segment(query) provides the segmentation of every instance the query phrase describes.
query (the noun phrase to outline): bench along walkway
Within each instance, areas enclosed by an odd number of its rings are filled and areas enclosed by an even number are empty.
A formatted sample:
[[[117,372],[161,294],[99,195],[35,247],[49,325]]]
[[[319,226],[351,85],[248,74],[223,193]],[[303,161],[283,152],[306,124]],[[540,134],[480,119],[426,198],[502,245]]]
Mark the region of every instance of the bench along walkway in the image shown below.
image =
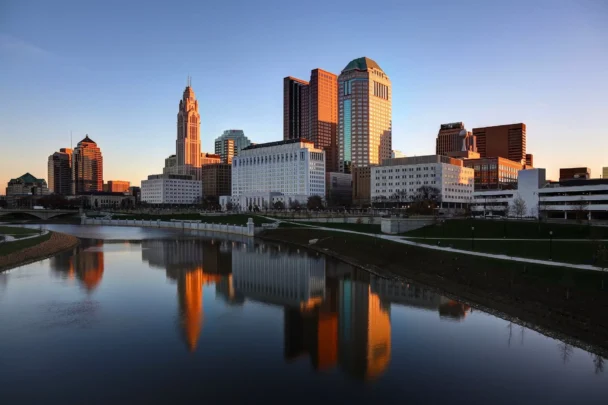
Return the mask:
[[[560,267],[597,271],[604,271],[605,269],[597,266],[580,264],[576,264],[535,259],[496,254],[487,253],[451,248],[450,247],[438,246],[415,242],[397,235],[387,235],[359,232],[350,230],[335,228],[331,228],[280,220],[276,222],[282,222],[299,225],[301,227],[308,227],[325,231],[338,232],[355,234],[382,239],[406,245],[418,247],[426,249],[437,250],[488,258],[518,262]],[[270,220],[276,220],[276,218],[264,217]],[[315,244],[316,240],[311,243]],[[498,240],[505,240],[503,239],[495,239]]]

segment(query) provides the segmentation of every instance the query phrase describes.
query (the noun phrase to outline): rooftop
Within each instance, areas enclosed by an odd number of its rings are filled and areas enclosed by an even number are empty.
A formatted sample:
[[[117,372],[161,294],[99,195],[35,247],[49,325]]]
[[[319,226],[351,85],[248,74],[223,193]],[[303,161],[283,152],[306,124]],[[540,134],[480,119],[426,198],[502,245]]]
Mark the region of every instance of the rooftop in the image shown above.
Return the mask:
[[[82,139],[79,143],[79,144],[82,143],[91,143],[95,144],[97,143],[93,141],[93,140],[89,138],[88,134],[87,134],[84,139]]]
[[[255,144],[250,145],[243,149],[244,150],[250,150],[263,148],[283,145],[299,143],[302,142],[302,143],[315,144],[313,142],[302,138],[297,138],[295,139],[294,139],[279,141],[265,143]]]
[[[376,62],[369,58],[365,57],[361,57],[353,60],[341,71],[343,72],[351,70],[359,70],[364,71],[373,68],[382,71],[380,67]]]
[[[38,182],[45,181],[44,179],[39,179],[27,172],[23,175],[15,179],[11,179],[10,182],[15,182],[19,181],[25,183],[34,183]]]

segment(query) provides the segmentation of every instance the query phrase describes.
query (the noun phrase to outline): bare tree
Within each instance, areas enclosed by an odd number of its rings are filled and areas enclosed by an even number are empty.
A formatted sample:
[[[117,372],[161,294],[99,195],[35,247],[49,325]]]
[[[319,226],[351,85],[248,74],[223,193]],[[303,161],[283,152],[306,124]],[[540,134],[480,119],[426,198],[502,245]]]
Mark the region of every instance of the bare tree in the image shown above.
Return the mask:
[[[588,204],[582,197],[572,205],[574,213],[575,213],[576,219],[579,223],[583,221],[585,219],[587,211],[588,211]]]
[[[603,373],[604,369],[604,358],[601,356],[597,354],[590,353],[593,359],[594,367],[596,375],[597,374]]]
[[[561,356],[561,358],[564,364],[568,362],[572,353],[573,349],[571,345],[564,342],[560,342],[557,346]]]
[[[527,209],[526,203],[524,199],[518,194],[516,198],[513,200],[512,205],[512,211],[514,215],[520,218],[524,217],[526,215]]]

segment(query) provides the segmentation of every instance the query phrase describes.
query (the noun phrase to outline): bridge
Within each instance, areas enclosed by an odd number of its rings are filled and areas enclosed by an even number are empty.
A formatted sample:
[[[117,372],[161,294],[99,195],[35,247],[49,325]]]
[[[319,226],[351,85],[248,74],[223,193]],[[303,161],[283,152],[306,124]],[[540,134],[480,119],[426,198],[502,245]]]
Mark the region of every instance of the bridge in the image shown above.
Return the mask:
[[[11,214],[27,214],[36,217],[40,219],[47,220],[54,217],[65,215],[76,214],[80,213],[78,210],[74,210],[34,209],[29,209],[25,208],[23,209],[17,208],[15,209],[0,209],[0,217]]]

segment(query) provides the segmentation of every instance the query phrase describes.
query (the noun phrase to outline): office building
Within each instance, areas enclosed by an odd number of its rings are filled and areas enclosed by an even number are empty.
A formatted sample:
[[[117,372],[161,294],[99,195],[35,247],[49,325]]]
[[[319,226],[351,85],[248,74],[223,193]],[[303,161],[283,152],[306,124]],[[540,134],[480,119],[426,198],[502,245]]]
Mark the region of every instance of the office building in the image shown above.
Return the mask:
[[[72,181],[72,149],[68,148],[62,148],[48,157],[48,187],[50,192],[59,195],[70,195],[72,191],[71,183]]]
[[[116,180],[108,180],[104,186],[104,192],[117,193],[124,193],[128,192],[130,187],[130,182],[128,181]]]
[[[183,96],[179,103],[179,108],[177,116],[177,133],[176,148],[177,166],[188,165],[194,167],[200,167],[201,140],[200,139],[200,115],[198,109],[198,102],[196,99],[195,94],[189,82],[183,93]]]
[[[591,179],[591,172],[590,168],[584,167],[575,167],[573,168],[560,168],[559,175],[559,181],[571,180],[576,179]]]
[[[284,126],[283,131],[283,140],[299,139],[302,138],[306,139],[309,133],[309,82],[292,77],[284,77],[284,98],[283,103],[284,113],[283,122]]]
[[[398,150],[393,150],[391,154],[391,158],[397,158],[406,157],[406,155],[402,152]]]
[[[135,206],[136,200],[134,196],[121,192],[111,192],[106,191],[102,192],[93,192],[80,195],[86,198],[88,207],[95,209],[116,208],[126,209],[127,208],[132,208]]]
[[[231,171],[232,167],[230,164],[222,163],[214,163],[216,164],[203,165],[202,170],[203,198],[212,197],[220,198],[218,197],[231,194]]]
[[[525,162],[526,168],[533,168],[534,166],[533,154],[526,154],[526,164]]]
[[[421,187],[431,187],[437,189],[439,193],[437,204],[440,209],[462,208],[471,201],[474,189],[474,172],[472,168],[465,167],[462,160],[438,155],[425,156],[390,159],[386,159],[381,166],[371,167],[371,198],[373,202],[383,201],[399,204],[407,203],[415,196]]]
[[[131,186],[128,191],[129,195],[132,195],[135,199],[135,204],[138,205],[141,201],[141,188],[136,186]]]
[[[311,141],[300,139],[291,140],[252,145],[242,150],[239,155],[232,160],[232,203],[238,205],[241,210],[246,210],[254,199],[258,203],[262,203],[258,207],[271,207],[277,196],[281,195],[286,198],[280,200],[287,206],[292,201],[298,200],[301,204],[305,204],[308,197],[315,195],[323,197],[325,193],[325,154],[323,150],[317,149]]]
[[[523,164],[526,164],[526,125],[522,123],[476,128],[473,129],[473,136],[476,138],[477,150],[480,154],[481,158],[487,158],[500,157]]]
[[[201,167],[206,165],[217,164],[221,163],[221,156],[216,154],[207,153],[203,153],[202,152],[200,161],[201,163]]]
[[[165,174],[149,175],[148,179],[141,182],[141,201],[150,204],[188,205],[199,203],[202,196],[202,188],[201,181],[196,179],[190,175]]]
[[[77,195],[92,192],[103,191],[103,159],[101,151],[97,144],[86,135],[84,139],[79,142],[73,152],[72,157],[72,194]]]
[[[604,179],[608,179],[608,167],[603,167],[602,170],[602,178]]]
[[[233,139],[226,139],[222,141],[222,153],[220,154],[221,162],[227,164],[231,165],[232,164],[232,160],[236,153],[235,148],[236,150],[235,144],[235,140]]]
[[[350,173],[332,172],[326,172],[326,194],[325,199],[328,207],[349,207],[352,203],[352,176]]]
[[[381,164],[383,160],[391,157],[392,147],[392,119],[391,104],[392,92],[390,80],[377,63],[365,56],[352,61],[344,68],[339,77],[339,126],[339,172],[351,173],[353,167],[360,167]]]
[[[458,155],[464,152],[477,152],[476,138],[472,133],[466,130],[464,124],[461,122],[453,122],[455,123],[441,124],[436,141],[436,155],[451,156],[454,154]]]
[[[475,182],[475,190],[487,190],[498,189],[500,190],[516,188],[518,172],[524,168],[523,164],[500,157],[493,157],[491,158],[469,159],[464,160],[464,167],[474,168]]]
[[[338,110],[337,75],[321,69],[313,69],[311,73],[310,81],[308,82],[291,77],[284,78],[284,140],[302,138],[312,141],[316,148],[324,150],[326,154],[326,171],[337,171],[337,130]]]
[[[353,194],[352,199],[354,205],[361,206],[369,205],[371,202],[371,167],[366,166],[364,167],[354,167],[352,171],[352,190]]]
[[[43,179],[39,179],[28,173],[25,174],[17,178],[12,179],[8,182],[5,193],[7,206],[12,207],[25,206],[30,207],[34,205],[33,200],[34,197],[48,195],[49,191],[46,181]]]
[[[232,140],[232,157],[237,156],[240,151],[251,144],[251,142],[244,134],[243,130],[235,129],[228,130],[225,130],[222,135],[215,139],[215,154],[220,155],[223,163],[228,163],[228,157],[230,149],[230,143],[226,143],[227,140]]]

